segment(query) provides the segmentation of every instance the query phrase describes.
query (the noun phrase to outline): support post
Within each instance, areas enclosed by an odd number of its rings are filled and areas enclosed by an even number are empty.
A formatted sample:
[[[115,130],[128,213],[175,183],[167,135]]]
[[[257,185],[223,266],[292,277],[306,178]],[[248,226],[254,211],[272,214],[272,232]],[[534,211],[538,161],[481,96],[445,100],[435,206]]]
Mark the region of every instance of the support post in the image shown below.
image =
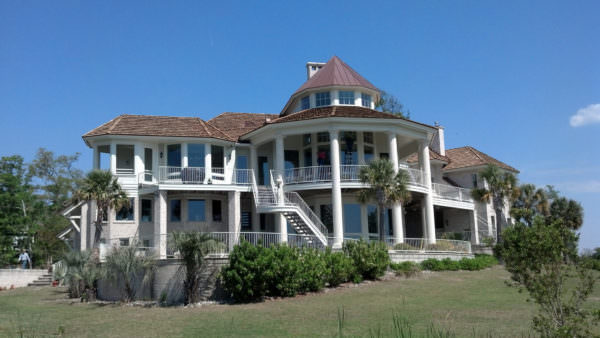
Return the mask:
[[[480,243],[479,235],[478,231],[477,216],[476,210],[475,209],[470,212],[472,217],[471,236],[471,243],[474,245],[479,245]]]
[[[241,227],[241,214],[240,195],[240,191],[229,191],[228,194],[228,232],[233,234],[233,240],[229,241],[230,250],[233,249],[233,246],[239,244]]]
[[[110,170],[113,175],[116,175],[117,171],[117,146],[115,142],[111,142],[110,145]]]
[[[166,259],[167,253],[167,190],[161,190],[155,193],[154,210],[154,245],[157,251],[158,258],[162,259]]]
[[[282,175],[284,168],[285,159],[284,158],[285,153],[284,150],[284,138],[282,134],[278,134],[275,139],[275,169],[277,174],[274,178],[277,189],[277,194],[278,204],[283,205],[285,200],[285,195],[283,187],[283,179]],[[280,241],[283,243],[287,243],[287,222],[285,217],[283,213],[279,213],[274,217],[278,218],[277,224],[278,224],[280,235]]]
[[[401,203],[395,203],[392,207],[392,216],[393,238],[393,244],[403,243],[404,239],[402,211],[402,207]],[[395,132],[391,131],[388,133],[388,137],[390,160],[392,163],[395,172],[398,173],[399,169],[399,165],[397,145],[397,137]]]
[[[184,143],[181,143],[181,167],[188,167],[188,143]]]
[[[90,202],[84,202],[81,206],[80,225],[79,223],[80,231],[79,235],[80,237],[80,242],[79,251],[85,251],[88,247],[87,245],[88,241],[88,232],[90,229],[90,224],[89,220],[93,218],[91,217],[89,212],[91,208],[89,208]]]
[[[426,217],[428,233],[428,242],[431,244],[435,244],[436,242],[434,213],[432,192],[431,175],[430,159],[429,152],[429,148],[427,140],[423,140],[420,144],[419,148],[420,160],[421,167],[423,171],[424,181],[427,191],[425,197]]]
[[[205,178],[204,183],[206,184],[210,181],[212,181],[212,148],[211,144],[207,143],[205,145]]]
[[[338,130],[330,130],[330,150],[331,162],[332,184],[332,198],[333,220],[333,229],[334,235],[333,248],[337,249],[342,247],[344,233],[343,226],[343,219],[342,200],[340,180],[340,157],[339,134]]]

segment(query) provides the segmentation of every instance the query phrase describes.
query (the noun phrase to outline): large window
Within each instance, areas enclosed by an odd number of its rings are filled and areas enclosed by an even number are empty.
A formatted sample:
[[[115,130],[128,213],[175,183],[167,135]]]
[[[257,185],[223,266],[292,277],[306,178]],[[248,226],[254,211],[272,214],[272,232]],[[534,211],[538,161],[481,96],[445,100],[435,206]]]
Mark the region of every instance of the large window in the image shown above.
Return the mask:
[[[246,155],[240,155],[236,157],[236,168],[239,169],[248,169],[248,156]]]
[[[478,186],[478,178],[476,173],[474,174],[472,174],[472,182],[473,188],[477,188]]]
[[[308,96],[306,96],[301,99],[301,108],[302,110],[309,109],[310,107],[310,97]]]
[[[188,166],[191,167],[204,167],[205,165],[205,148],[204,144],[188,144]]]
[[[331,165],[330,158],[330,146],[328,145],[319,145],[317,149],[317,162],[319,166],[322,166]]]
[[[370,95],[363,93],[361,95],[362,102],[362,106],[365,107],[370,108],[372,100],[371,95]]]
[[[206,218],[205,217],[205,201],[203,200],[191,199],[189,200],[188,201],[188,221],[193,222],[204,222]]]
[[[251,231],[252,229],[252,216],[251,212],[247,211],[242,211],[241,214],[241,231]]]
[[[361,234],[361,209],[359,204],[344,204],[343,207],[344,232],[346,233]]]
[[[373,160],[375,155],[374,144],[374,136],[372,132],[364,132],[363,134],[364,148],[364,159],[365,163],[369,163]]]
[[[141,202],[141,221],[144,222],[152,222],[152,200],[148,199],[142,199]]]
[[[339,91],[339,102],[340,104],[353,105],[355,104],[354,97],[354,92],[350,91]]]
[[[144,148],[144,168],[145,172],[144,179],[146,181],[152,181],[153,175],[152,176],[153,166],[153,150],[150,148]]]
[[[377,207],[373,205],[367,205],[368,221],[368,232],[371,234],[377,234],[378,232],[378,221],[377,223],[378,216]]]
[[[222,207],[221,200],[212,200],[212,213],[213,221],[217,222],[221,222],[222,220]]]
[[[134,219],[134,200],[130,198],[129,205],[127,206],[123,206],[116,214],[116,220],[119,221],[133,221]]]
[[[171,167],[180,167],[181,165],[181,145],[179,144],[172,144],[167,146],[167,165]]]
[[[129,174],[134,173],[134,145],[125,145],[117,144],[116,147],[117,166],[116,171],[117,169],[117,174]]]
[[[328,92],[320,92],[315,94],[316,96],[316,106],[318,107],[323,106],[327,106],[331,104],[330,93]]]
[[[170,203],[170,221],[173,222],[180,222],[181,220],[181,200],[177,199],[175,200],[171,200]]]

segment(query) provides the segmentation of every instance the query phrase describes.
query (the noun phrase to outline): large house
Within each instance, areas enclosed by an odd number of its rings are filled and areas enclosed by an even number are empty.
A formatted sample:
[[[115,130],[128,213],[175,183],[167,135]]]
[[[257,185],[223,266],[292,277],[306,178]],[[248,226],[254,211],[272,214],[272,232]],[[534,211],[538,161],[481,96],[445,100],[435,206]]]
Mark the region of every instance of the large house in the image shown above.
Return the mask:
[[[307,80],[291,96],[279,114],[223,113],[207,121],[194,117],[121,115],[83,135],[83,140],[93,151],[93,168],[111,170],[132,200],[131,207],[110,211],[103,228],[101,245],[129,245],[136,240],[144,247],[155,249],[161,259],[171,255],[167,237],[173,231],[198,231],[210,233],[227,243],[237,242],[241,238],[262,243],[287,242],[291,245],[328,245],[338,249],[346,239],[378,237],[378,213],[374,204],[362,204],[357,201],[357,190],[363,188],[358,176],[360,169],[376,158],[388,158],[397,170],[406,170],[410,178],[408,186],[412,199],[404,205],[396,204],[386,212],[386,236],[390,245],[407,242],[416,247],[424,243],[432,244],[448,238],[448,233],[458,234],[475,245],[494,236],[496,221],[492,205],[472,200],[471,188],[486,186],[477,174],[485,165],[494,164],[504,170],[517,173],[516,169],[472,147],[445,149],[444,129],[375,110],[381,93],[375,86],[334,55],[327,63],[308,62],[306,66]],[[95,203],[81,203],[68,209],[64,214],[73,221],[62,237],[70,238],[75,249],[84,250],[93,246]]]

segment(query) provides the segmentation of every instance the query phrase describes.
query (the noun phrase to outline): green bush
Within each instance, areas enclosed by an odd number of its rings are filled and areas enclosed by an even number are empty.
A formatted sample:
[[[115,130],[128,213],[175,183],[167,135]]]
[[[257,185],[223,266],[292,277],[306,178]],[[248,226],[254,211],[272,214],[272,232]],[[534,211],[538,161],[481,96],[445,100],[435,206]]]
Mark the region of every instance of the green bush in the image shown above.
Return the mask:
[[[397,245],[396,243],[393,247],[394,250],[419,250],[419,248],[406,243],[398,243]]]
[[[383,243],[379,242],[372,242],[368,243],[362,240],[356,241],[348,241],[343,243],[343,252],[352,259],[358,275],[365,279],[373,280],[383,275],[390,263],[387,246]]]
[[[327,263],[325,257],[325,255],[314,249],[305,249],[301,251],[300,259],[301,273],[301,283],[300,288],[301,292],[306,292],[310,291],[313,292],[318,291],[324,288],[328,274]]]
[[[267,293],[268,289],[265,273],[271,262],[272,251],[260,245],[256,246],[244,241],[239,245],[235,246],[229,256],[229,264],[222,269],[221,276],[225,290],[237,301],[244,302],[259,300],[263,298]]]
[[[490,255],[476,255],[475,258],[463,258],[459,261],[455,261],[448,258],[442,260],[434,259],[428,259],[421,262],[421,267],[423,270],[438,271],[446,271],[467,270],[472,271],[481,270],[492,266],[498,264],[498,262],[496,258]]]
[[[299,250],[285,245],[275,245],[269,249],[272,253],[269,263],[264,273],[264,277],[268,287],[268,295],[273,296],[289,297],[294,296],[301,291],[302,277],[302,263],[300,260]]]
[[[419,273],[421,272],[421,270],[420,266],[416,263],[408,261],[404,262],[398,263],[392,263],[390,264],[390,268],[395,271],[396,275],[402,275],[407,278],[415,276]]]
[[[326,271],[325,280],[330,287],[335,287],[346,282],[355,280],[356,271],[352,259],[342,252],[332,252],[330,247],[322,255],[324,259]]]

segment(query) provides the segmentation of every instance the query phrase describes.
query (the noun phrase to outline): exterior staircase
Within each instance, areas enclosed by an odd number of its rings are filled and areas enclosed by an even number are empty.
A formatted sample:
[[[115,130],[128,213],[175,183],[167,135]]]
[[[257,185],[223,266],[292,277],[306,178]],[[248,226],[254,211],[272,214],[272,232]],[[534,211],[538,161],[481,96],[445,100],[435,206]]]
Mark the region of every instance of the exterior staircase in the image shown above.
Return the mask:
[[[28,287],[39,286],[48,286],[52,284],[52,280],[53,276],[50,272],[49,274],[45,274],[41,276],[36,280],[34,282],[30,283],[27,285]]]
[[[327,246],[328,230],[317,215],[313,212],[299,194],[295,192],[281,194],[275,186],[271,175],[272,187],[264,186],[257,186],[252,174],[252,189],[257,210],[260,213],[275,213],[283,215],[298,235],[302,236],[306,236],[307,243],[312,243],[315,237],[323,246]]]

